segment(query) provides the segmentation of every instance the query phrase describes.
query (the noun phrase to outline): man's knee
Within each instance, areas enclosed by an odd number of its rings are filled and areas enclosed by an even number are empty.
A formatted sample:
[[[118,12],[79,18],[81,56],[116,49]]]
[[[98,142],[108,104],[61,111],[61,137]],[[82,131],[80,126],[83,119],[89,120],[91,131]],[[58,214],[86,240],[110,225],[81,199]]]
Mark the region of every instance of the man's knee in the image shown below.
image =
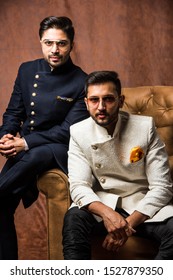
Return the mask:
[[[90,216],[90,215],[87,211],[80,209],[77,207],[72,207],[74,208],[70,208],[66,213],[64,219],[64,226],[65,228],[69,228],[71,229],[78,225],[82,225],[83,221],[84,221],[88,220],[88,216]]]
[[[88,212],[77,207],[76,207],[69,209],[65,215],[64,219],[63,236],[63,247],[64,259],[90,259],[91,252],[90,247],[90,235],[92,228],[93,224],[92,215]]]

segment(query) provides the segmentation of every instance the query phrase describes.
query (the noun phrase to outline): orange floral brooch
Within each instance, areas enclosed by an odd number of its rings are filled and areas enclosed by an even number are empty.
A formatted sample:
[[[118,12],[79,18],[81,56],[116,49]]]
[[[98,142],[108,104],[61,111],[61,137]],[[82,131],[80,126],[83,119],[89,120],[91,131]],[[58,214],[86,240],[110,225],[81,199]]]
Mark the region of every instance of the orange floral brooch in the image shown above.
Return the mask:
[[[142,160],[142,158],[144,154],[144,152],[141,147],[137,146],[137,147],[132,148],[130,155],[130,162],[133,163],[139,161],[141,158]]]

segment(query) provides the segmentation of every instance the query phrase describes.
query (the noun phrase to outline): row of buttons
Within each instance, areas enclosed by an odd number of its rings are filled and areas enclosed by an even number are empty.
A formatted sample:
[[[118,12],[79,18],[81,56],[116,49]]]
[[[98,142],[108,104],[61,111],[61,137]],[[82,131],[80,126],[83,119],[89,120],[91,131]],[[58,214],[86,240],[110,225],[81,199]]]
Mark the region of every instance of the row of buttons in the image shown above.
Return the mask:
[[[33,101],[30,103],[31,107],[34,107],[35,105],[35,104]],[[32,117],[33,116],[35,115],[35,111],[33,109],[31,112]],[[33,92],[32,95],[32,97],[36,97],[37,93],[35,92]],[[31,125],[35,125],[33,124],[36,122],[32,119],[30,122]],[[34,83],[33,87],[36,88],[38,87],[38,84],[36,83]],[[39,79],[39,75],[37,73],[35,76],[36,79]],[[34,127],[32,126],[30,128],[30,130],[34,130]]]

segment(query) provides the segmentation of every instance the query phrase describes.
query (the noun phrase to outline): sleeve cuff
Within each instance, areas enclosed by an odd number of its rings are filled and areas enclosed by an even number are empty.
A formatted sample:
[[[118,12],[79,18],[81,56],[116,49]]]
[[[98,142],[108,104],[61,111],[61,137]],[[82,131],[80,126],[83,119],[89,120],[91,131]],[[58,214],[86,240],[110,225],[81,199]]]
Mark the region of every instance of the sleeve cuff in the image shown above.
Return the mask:
[[[24,142],[25,147],[25,151],[29,150],[28,144],[27,143],[24,137],[22,137],[22,138]]]

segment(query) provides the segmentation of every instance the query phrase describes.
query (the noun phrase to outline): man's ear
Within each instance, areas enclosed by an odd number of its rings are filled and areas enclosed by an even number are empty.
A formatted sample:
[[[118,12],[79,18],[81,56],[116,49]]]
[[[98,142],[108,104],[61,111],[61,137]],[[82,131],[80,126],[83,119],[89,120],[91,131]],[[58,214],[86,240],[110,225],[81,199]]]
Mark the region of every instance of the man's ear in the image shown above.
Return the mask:
[[[72,41],[70,50],[71,52],[74,46],[74,42],[73,43]]]
[[[119,108],[122,108],[124,103],[125,97],[124,95],[121,95],[119,99]]]
[[[88,104],[86,96],[84,99],[87,109],[88,111]]]

